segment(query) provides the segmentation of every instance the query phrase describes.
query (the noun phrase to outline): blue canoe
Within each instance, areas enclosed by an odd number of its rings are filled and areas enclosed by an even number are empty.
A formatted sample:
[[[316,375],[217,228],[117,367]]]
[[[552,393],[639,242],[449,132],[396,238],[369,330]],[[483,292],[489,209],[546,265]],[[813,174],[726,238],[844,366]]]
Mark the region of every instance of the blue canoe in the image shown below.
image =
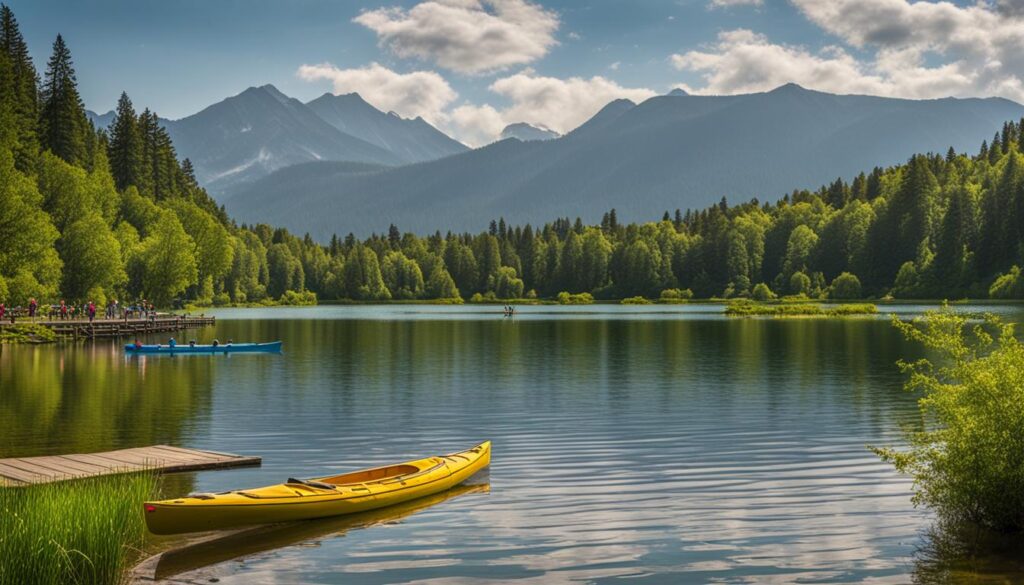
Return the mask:
[[[281,341],[264,343],[240,343],[213,345],[198,345],[179,344],[173,347],[166,345],[144,345],[137,347],[133,344],[125,345],[125,352],[131,354],[213,354],[244,353],[261,352],[265,353],[280,352],[282,345]]]

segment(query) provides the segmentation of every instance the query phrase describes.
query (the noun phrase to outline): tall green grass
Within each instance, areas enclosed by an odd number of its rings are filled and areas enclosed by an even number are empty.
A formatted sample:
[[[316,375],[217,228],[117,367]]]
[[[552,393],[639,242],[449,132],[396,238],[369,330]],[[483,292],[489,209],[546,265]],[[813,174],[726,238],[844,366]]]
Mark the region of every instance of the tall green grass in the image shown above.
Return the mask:
[[[127,572],[140,555],[146,532],[141,503],[157,494],[158,480],[154,473],[133,473],[21,487],[0,488],[0,585],[16,584],[113,585],[123,582]]]

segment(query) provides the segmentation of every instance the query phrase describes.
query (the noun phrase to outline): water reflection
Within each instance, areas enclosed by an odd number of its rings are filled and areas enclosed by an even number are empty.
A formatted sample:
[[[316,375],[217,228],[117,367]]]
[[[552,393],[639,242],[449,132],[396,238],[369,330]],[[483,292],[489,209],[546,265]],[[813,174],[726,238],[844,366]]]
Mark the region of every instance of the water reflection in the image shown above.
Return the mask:
[[[96,451],[162,443],[182,444],[190,432],[189,427],[210,408],[213,368],[211,363],[178,364],[168,363],[155,372],[144,360],[125,360],[118,345],[105,342],[77,344],[70,346],[6,346],[0,351],[0,457]]]
[[[316,546],[324,539],[342,537],[352,530],[400,522],[409,516],[441,503],[463,495],[488,493],[490,488],[484,471],[467,482],[440,493],[381,509],[340,517],[251,528],[210,538],[162,553],[142,567],[139,573],[159,580],[165,579],[230,560],[247,557],[293,545]]]
[[[1000,583],[1019,582],[1024,576],[1024,540],[1018,536],[995,533],[975,526],[937,521],[925,530],[921,543],[915,555],[914,582],[924,584],[967,583]]]

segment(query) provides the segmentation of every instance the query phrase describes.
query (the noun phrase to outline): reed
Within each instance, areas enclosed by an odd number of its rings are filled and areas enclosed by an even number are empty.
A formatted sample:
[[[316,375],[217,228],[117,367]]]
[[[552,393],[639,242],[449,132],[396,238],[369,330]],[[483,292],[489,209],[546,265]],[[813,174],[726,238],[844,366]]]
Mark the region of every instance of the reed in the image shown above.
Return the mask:
[[[141,503],[156,495],[158,483],[155,473],[143,472],[19,487],[0,488],[0,585],[31,583],[35,584],[110,585],[122,583],[131,565],[141,554],[146,532]]]

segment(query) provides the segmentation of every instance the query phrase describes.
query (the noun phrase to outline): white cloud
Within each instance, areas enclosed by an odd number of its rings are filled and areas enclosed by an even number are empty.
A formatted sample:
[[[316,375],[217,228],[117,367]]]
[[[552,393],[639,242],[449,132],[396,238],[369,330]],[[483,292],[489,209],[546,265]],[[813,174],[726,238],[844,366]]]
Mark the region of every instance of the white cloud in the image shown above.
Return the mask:
[[[451,108],[458,95],[441,75],[432,71],[396,72],[377,63],[359,68],[341,69],[329,63],[302,65],[297,72],[298,77],[307,81],[329,80],[335,93],[357,93],[380,110],[392,110],[405,117],[419,116],[469,145],[482,145],[497,139],[507,124],[522,122],[551,129],[562,134],[567,133],[591,117],[609,102],[622,97],[639,102],[657,94],[645,88],[627,88],[599,75],[588,79],[575,77],[566,79],[540,76],[530,69],[496,80],[489,86],[489,90],[508,101],[508,106],[500,109],[488,104],[465,103]]]
[[[452,112],[448,129],[464,143],[474,146],[487,144],[495,140],[509,123],[501,112],[487,104],[481,105],[465,104],[456,108]]]
[[[704,87],[686,89],[701,93],[724,94],[757,92],[773,88],[788,82],[794,82],[808,87],[840,93],[887,93],[884,81],[865,72],[857,60],[838,47],[830,47],[818,54],[813,54],[800,47],[772,44],[765,36],[748,30],[741,29],[719,33],[717,42],[706,51],[692,51],[671,56],[671,61],[677,69],[702,73],[705,83]]]
[[[560,24],[557,14],[525,0],[427,0],[407,10],[399,7],[383,8],[364,12],[352,20],[376,32],[381,44],[401,58],[413,57],[433,62],[444,68],[466,74],[482,74],[532,62],[544,56],[556,42],[554,34]]]
[[[507,99],[510,105],[499,110],[489,105],[477,106],[468,104],[458,107],[453,113],[452,121],[455,132],[473,144],[482,144],[496,139],[506,124],[522,122],[551,129],[561,134],[571,131],[591,117],[612,100],[623,98],[638,102],[654,96],[656,92],[646,88],[626,88],[604,77],[596,76],[588,79],[577,77],[565,79],[541,76],[528,69],[516,74],[496,80],[488,89]]]
[[[445,121],[447,117],[445,109],[459,96],[442,76],[432,71],[417,71],[405,74],[396,72],[376,63],[361,68],[340,69],[329,63],[313,65],[302,65],[296,74],[305,81],[328,80],[332,82],[334,92],[338,94],[357,92],[372,105],[384,111],[394,111],[404,117],[422,116],[427,121],[436,125]]]
[[[724,8],[736,6],[763,6],[763,0],[709,0],[708,8],[712,9],[719,8]]]
[[[807,18],[848,45],[870,53],[870,58],[861,61],[842,47],[831,46],[815,52],[799,46],[772,43],[766,36],[746,30],[720,32],[716,44],[670,57],[677,69],[696,72],[702,75],[706,85],[698,90],[707,93],[734,93],[765,90],[790,81],[816,89],[844,93],[859,93],[916,98],[987,96],[997,95],[1024,102],[1024,13],[1022,0],[997,0],[997,4],[981,3],[962,7],[946,2],[894,0],[791,0]]]
[[[613,71],[617,71],[620,67],[621,66],[621,62],[619,61],[615,61],[608,66],[609,69]]]

